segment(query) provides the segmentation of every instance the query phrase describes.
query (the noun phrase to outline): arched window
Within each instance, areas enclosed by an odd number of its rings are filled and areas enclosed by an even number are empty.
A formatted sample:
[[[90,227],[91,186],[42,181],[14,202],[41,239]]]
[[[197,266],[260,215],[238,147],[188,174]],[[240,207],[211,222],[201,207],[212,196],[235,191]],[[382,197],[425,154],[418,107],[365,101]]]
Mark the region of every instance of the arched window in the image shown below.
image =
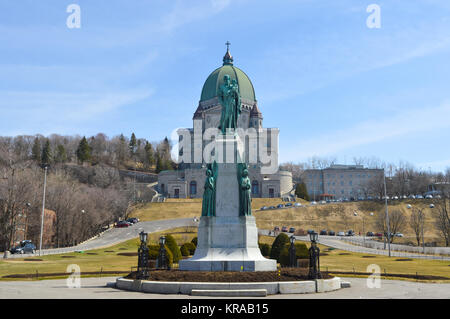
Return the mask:
[[[196,181],[191,181],[190,184],[190,195],[196,195],[197,193],[197,185]]]
[[[259,195],[259,185],[258,181],[254,180],[252,183],[252,195]]]

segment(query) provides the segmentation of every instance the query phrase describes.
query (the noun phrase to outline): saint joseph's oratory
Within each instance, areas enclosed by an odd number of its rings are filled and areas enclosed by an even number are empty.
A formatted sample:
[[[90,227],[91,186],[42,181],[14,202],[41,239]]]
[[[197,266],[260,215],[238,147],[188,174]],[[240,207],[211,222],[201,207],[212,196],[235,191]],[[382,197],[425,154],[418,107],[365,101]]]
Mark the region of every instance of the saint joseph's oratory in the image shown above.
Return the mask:
[[[223,65],[212,72],[206,80],[203,86],[198,107],[193,116],[194,127],[198,127],[202,131],[212,127],[219,128],[222,107],[218,96],[219,88],[223,85],[225,75],[229,76],[230,81],[236,81],[239,88],[241,107],[241,113],[238,119],[237,127],[245,129],[250,128],[261,131],[263,117],[258,108],[254,87],[248,76],[240,69],[233,65],[233,58],[228,49],[223,59]],[[181,163],[177,171],[163,171],[158,174],[158,190],[164,196],[170,198],[201,198],[203,194],[203,187],[206,175],[206,163],[192,163]],[[252,187],[251,192],[252,197],[288,197],[293,190],[292,175],[289,171],[276,170],[274,174],[263,174],[260,169],[261,165],[258,155],[257,163],[249,163],[249,175]],[[278,156],[278,144],[271,145],[271,156]],[[194,142],[192,144],[190,153],[194,154]],[[279,132],[276,127],[269,130]],[[186,129],[194,133],[194,128]]]

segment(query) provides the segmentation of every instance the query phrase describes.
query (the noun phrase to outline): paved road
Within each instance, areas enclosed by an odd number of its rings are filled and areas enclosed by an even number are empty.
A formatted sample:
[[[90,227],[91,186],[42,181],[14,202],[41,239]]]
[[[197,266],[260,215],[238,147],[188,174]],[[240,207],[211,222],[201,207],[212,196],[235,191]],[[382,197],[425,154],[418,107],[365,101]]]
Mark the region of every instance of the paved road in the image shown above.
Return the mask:
[[[130,227],[124,228],[112,228],[103,233],[98,237],[73,247],[60,248],[54,249],[47,249],[42,251],[42,255],[65,253],[73,252],[79,250],[89,250],[103,248],[134,238],[138,237],[140,232],[143,231],[150,233],[172,228],[187,226],[197,226],[197,223],[191,218],[186,218],[184,219],[175,219],[139,222]],[[19,255],[20,254],[10,255],[11,258],[21,258],[35,255],[30,254]]]
[[[48,280],[27,282],[11,281],[6,281],[0,282],[0,299],[32,299],[36,298],[51,299],[71,299],[75,298],[96,299],[108,299],[113,298],[120,299],[124,298],[129,299],[179,299],[206,298],[183,295],[173,295],[151,294],[125,291],[106,286],[109,282],[115,282],[116,277],[107,277],[103,278],[81,278],[81,288],[67,288],[66,284],[66,280]],[[366,279],[362,278],[345,278],[345,281],[351,282],[351,288],[347,288],[332,292],[316,294],[294,295],[273,295],[266,297],[272,299],[315,299],[319,298],[334,299],[387,298],[431,298],[450,299],[450,284],[435,284],[390,280],[381,280],[381,288],[375,288],[369,289],[366,285]]]

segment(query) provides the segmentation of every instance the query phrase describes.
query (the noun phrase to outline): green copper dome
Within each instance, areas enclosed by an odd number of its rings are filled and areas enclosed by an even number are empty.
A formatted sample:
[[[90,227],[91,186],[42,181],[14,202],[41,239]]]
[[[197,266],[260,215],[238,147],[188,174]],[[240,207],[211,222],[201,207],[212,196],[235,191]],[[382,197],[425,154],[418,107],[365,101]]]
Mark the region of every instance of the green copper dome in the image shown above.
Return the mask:
[[[201,97],[200,101],[205,101],[213,98],[218,96],[218,91],[219,87],[223,84],[224,75],[229,75],[231,80],[235,79],[238,84],[241,98],[246,99],[252,101],[256,101],[255,95],[254,88],[248,76],[240,69],[234,66],[233,65],[233,59],[228,50],[223,59],[224,62],[222,67],[218,68],[211,73],[208,77],[203,86]]]

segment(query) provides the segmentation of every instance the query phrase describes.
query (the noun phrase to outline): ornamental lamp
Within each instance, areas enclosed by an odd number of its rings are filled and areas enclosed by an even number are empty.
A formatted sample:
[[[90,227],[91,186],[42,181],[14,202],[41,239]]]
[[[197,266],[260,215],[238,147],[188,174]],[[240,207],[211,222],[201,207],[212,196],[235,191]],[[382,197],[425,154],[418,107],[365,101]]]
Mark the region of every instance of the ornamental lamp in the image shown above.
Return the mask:
[[[159,240],[160,245],[164,246],[162,245],[164,245],[166,240],[165,236],[161,236]]]
[[[290,238],[290,243],[293,244],[294,244],[294,243],[296,239],[294,235],[293,234]]]
[[[318,233],[314,232],[311,232],[310,235],[310,240],[312,243],[316,243],[318,239]]]
[[[139,233],[141,243],[147,243],[148,235],[149,234],[143,231],[141,231],[140,234]]]

